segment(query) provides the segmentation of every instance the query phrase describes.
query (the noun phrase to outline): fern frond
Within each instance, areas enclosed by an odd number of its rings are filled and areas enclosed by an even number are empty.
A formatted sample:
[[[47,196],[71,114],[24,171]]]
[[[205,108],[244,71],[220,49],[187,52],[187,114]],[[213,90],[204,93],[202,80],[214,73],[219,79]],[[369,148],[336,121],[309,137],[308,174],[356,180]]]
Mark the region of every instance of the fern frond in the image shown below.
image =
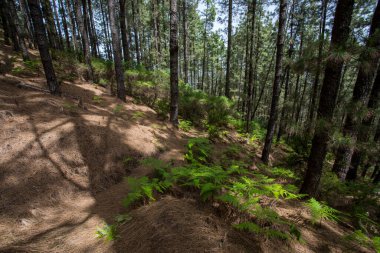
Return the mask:
[[[311,198],[305,205],[309,210],[311,214],[312,218],[312,223],[315,224],[318,220],[321,224],[322,220],[325,220],[336,221],[340,219],[339,215],[342,213],[337,210],[333,208],[332,208],[321,202],[319,202],[313,198]]]

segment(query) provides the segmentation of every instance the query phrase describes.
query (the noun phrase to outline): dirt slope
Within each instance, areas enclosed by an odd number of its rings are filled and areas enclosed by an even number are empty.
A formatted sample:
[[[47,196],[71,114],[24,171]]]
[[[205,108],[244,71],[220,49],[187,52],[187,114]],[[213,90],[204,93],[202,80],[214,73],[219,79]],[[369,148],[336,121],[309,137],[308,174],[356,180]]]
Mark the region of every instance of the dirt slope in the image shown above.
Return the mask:
[[[174,163],[181,162],[187,136],[172,130],[168,125],[156,119],[155,112],[147,107],[130,103],[124,104],[107,94],[107,91],[86,83],[63,83],[63,92],[74,97],[80,96],[83,105],[78,106],[79,99],[54,97],[39,91],[17,88],[20,83],[45,88],[42,77],[36,76],[20,78],[8,74],[0,77],[0,208],[0,232],[2,236],[0,243],[0,249],[6,251],[23,250],[41,252],[112,252],[112,244],[106,244],[95,238],[96,227],[105,223],[107,219],[115,216],[121,207],[121,199],[126,195],[127,186],[122,180],[125,175],[144,175],[150,171],[132,162],[146,156],[155,156]],[[101,97],[100,101],[92,100],[95,95]],[[132,161],[124,164],[125,157]],[[114,109],[120,104],[118,111]]]

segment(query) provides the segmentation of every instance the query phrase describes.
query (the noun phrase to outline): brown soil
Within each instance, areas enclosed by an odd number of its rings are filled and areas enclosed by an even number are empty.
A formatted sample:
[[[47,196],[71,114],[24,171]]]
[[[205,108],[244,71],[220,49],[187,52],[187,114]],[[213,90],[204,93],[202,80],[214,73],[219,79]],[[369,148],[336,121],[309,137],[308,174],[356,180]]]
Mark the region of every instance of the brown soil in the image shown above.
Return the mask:
[[[132,103],[131,97],[126,104],[109,95],[108,91],[84,81],[62,83],[63,97],[55,97],[43,92],[32,89],[18,88],[20,83],[46,89],[42,72],[26,76],[15,76],[10,74],[10,70],[2,67],[0,74],[0,252],[269,252],[370,252],[361,248],[355,248],[343,242],[341,237],[347,230],[335,224],[324,223],[321,229],[316,229],[308,223],[304,208],[296,203],[292,205],[281,203],[276,206],[278,212],[301,226],[306,243],[287,243],[277,240],[270,240],[233,230],[230,225],[211,210],[191,199],[166,196],[153,203],[137,208],[131,212],[132,220],[120,227],[120,238],[110,243],[95,237],[95,230],[107,223],[112,223],[116,215],[125,212],[121,204],[128,191],[128,186],[122,177],[149,175],[151,171],[135,162],[123,163],[123,158],[130,158],[135,161],[148,156],[154,156],[174,164],[182,164],[187,138],[198,133],[188,134],[173,130],[167,123],[158,120],[154,111],[145,106]],[[9,58],[13,56],[9,47],[0,47],[0,64],[8,65]],[[94,95],[101,97],[100,102],[93,99]],[[116,105],[121,105],[121,111],[115,111]]]

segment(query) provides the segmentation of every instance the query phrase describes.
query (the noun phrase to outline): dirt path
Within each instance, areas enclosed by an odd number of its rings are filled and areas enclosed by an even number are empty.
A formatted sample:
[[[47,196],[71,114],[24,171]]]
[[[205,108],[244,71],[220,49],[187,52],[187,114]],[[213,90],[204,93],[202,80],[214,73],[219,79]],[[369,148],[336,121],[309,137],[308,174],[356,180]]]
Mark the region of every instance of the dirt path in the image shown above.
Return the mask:
[[[168,125],[156,119],[155,113],[150,108],[131,103],[123,104],[114,98],[107,95],[106,91],[86,83],[72,84],[64,84],[63,88],[65,92],[82,98],[85,109],[77,106],[78,101],[66,98],[58,98],[36,91],[16,88],[18,83],[22,82],[37,86],[44,85],[39,78],[23,79],[8,75],[0,77],[0,122],[2,131],[0,133],[0,214],[0,232],[3,236],[0,242],[0,250],[7,252],[11,251],[46,252],[113,252],[112,243],[105,243],[95,237],[96,228],[107,222],[112,222],[115,215],[122,211],[121,201],[128,191],[126,182],[120,182],[125,175],[140,176],[151,172],[147,169],[134,163],[124,164],[123,159],[136,160],[148,156],[157,156],[161,159],[175,163],[181,163],[187,136],[172,130]],[[101,98],[98,102],[92,99],[95,95]]]

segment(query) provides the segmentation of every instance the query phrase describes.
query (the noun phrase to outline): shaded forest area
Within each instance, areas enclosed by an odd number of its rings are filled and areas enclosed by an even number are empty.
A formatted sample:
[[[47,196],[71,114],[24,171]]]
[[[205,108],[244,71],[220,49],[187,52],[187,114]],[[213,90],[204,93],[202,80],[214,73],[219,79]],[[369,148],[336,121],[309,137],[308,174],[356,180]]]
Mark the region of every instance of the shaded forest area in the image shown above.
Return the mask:
[[[0,118],[2,132],[0,140],[0,194],[0,231],[11,231],[0,244],[0,252],[249,252],[380,252],[380,1],[372,0],[199,0],[1,0],[0,5]],[[83,242],[74,244],[76,236]]]

